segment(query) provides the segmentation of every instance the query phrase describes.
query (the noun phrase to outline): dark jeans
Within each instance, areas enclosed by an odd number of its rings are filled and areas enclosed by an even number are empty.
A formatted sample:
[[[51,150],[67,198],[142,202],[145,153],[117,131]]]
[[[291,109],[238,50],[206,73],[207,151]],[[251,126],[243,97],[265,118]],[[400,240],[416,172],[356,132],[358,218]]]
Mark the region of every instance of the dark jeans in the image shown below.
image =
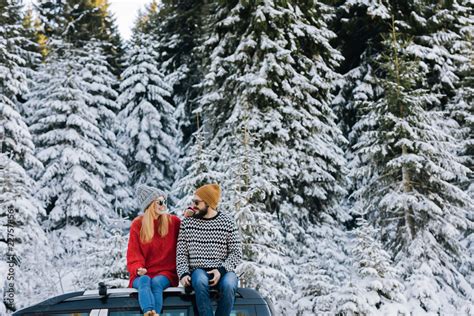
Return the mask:
[[[191,278],[191,282],[195,292],[197,307],[200,316],[213,316],[212,304],[209,293],[209,280],[213,278],[213,274],[208,274],[204,269],[197,269],[192,272]],[[228,272],[222,275],[217,285],[220,295],[215,316],[229,316],[234,304],[238,281],[235,272]]]

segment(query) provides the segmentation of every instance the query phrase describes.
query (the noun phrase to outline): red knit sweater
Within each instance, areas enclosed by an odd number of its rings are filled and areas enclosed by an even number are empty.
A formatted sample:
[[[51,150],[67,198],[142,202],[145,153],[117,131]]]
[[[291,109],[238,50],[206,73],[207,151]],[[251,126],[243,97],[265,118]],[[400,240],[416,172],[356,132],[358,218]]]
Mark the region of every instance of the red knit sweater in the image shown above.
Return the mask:
[[[137,268],[147,268],[146,275],[152,278],[158,275],[164,275],[170,280],[171,286],[177,286],[179,281],[176,270],[176,249],[177,241],[180,225],[180,218],[170,214],[171,220],[168,234],[161,238],[158,233],[157,226],[158,220],[154,220],[155,233],[153,238],[150,243],[145,244],[140,241],[140,231],[142,224],[142,216],[137,217],[131,224],[127,255],[127,269],[130,275],[129,287],[132,287],[133,282],[137,275]]]

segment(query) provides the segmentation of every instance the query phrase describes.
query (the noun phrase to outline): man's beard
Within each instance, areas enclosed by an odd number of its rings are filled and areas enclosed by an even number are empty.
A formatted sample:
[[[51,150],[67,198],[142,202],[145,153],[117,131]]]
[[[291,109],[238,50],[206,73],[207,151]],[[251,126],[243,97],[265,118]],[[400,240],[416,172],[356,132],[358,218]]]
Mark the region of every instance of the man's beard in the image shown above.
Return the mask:
[[[209,206],[206,206],[206,207],[202,209],[198,209],[193,216],[195,218],[201,219],[202,218],[207,215]]]

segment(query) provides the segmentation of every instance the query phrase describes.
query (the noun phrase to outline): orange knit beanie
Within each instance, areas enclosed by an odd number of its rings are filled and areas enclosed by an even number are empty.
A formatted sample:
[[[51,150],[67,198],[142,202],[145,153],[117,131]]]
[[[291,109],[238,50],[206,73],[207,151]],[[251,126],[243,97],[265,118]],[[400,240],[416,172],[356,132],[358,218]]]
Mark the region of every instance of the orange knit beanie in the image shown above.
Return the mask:
[[[208,205],[212,208],[216,209],[219,202],[221,191],[220,186],[217,184],[208,184],[198,188],[195,193],[197,195]]]

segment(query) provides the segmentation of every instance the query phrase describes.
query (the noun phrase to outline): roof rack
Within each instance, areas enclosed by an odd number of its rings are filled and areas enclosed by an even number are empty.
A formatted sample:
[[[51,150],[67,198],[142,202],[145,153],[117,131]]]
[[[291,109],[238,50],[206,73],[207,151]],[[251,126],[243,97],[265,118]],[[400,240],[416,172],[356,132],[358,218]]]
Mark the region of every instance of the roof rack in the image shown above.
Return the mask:
[[[103,282],[99,282],[99,289],[89,290],[85,290],[82,294],[82,296],[97,296],[108,297],[109,295],[116,296],[122,296],[120,295],[128,296],[135,293],[138,293],[138,290],[134,288],[116,288],[108,289]],[[177,294],[186,296],[195,294],[194,289],[186,288],[181,286],[179,287],[169,287],[164,290],[163,294]],[[243,293],[247,290],[239,288],[236,293],[239,297],[243,297]],[[217,295],[218,293],[217,288],[210,288],[210,295]],[[80,299],[80,297],[73,298],[68,299],[73,300]]]
[[[83,291],[78,291],[74,292],[71,292],[56,296],[45,300],[35,305],[40,306],[48,306],[57,304],[67,299],[78,296],[83,295]]]
[[[97,295],[118,294],[123,294],[128,295],[134,293],[138,293],[138,290],[134,288],[114,288],[110,289],[107,289],[106,294],[102,294],[99,289],[89,290],[84,291],[82,295]],[[165,288],[164,293],[177,293],[184,294],[184,288],[182,287],[170,287],[166,289]]]

